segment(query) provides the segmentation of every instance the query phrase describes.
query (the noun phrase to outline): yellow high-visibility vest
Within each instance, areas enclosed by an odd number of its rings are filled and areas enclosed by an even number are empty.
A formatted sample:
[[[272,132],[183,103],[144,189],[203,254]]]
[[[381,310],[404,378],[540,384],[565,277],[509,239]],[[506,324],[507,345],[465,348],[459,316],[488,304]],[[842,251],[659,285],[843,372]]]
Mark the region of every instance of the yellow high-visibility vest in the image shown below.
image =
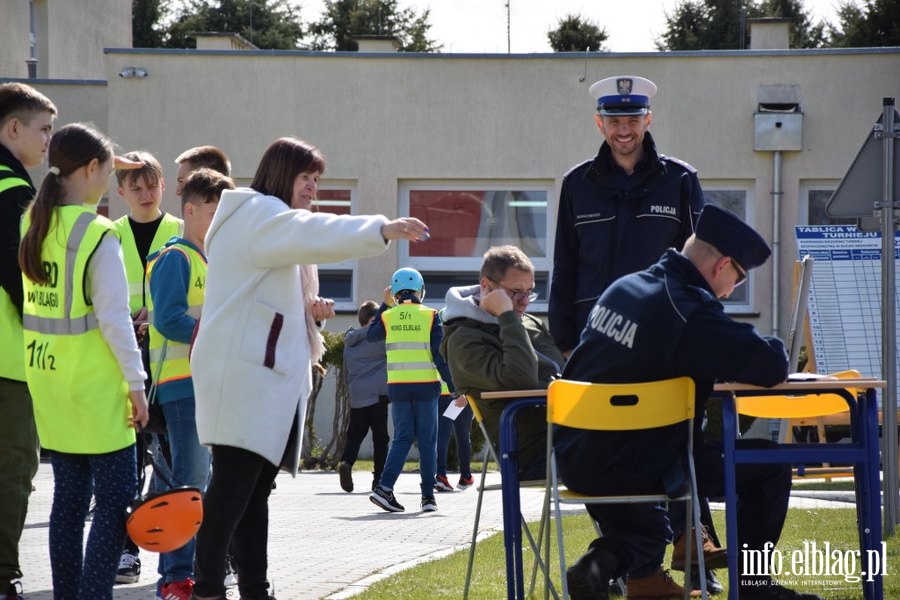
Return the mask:
[[[80,454],[98,454],[118,451],[135,443],[135,431],[128,426],[127,418],[131,411],[127,382],[109,345],[103,337],[92,305],[86,297],[88,261],[106,234],[115,235],[111,221],[94,213],[94,207],[63,206],[54,209],[49,230],[42,247],[41,254],[45,272],[50,280],[47,284],[36,284],[23,275],[24,292],[23,317],[26,380],[33,400],[36,423],[42,447],[57,451]],[[22,232],[28,229],[29,217],[27,213],[22,225]]]
[[[191,374],[189,359],[189,344],[168,340],[161,368],[160,361],[165,338],[154,325],[152,294],[147,295],[149,318],[149,345],[151,372],[155,378],[159,374],[155,382],[159,385],[176,380],[189,378]],[[199,320],[204,300],[207,265],[206,259],[192,247],[181,243],[177,243],[165,247],[159,252],[149,257],[147,269],[148,288],[152,279],[153,269],[160,257],[167,252],[181,252],[189,262],[190,268],[187,302],[188,306],[187,314]]]
[[[22,320],[20,314],[6,290],[0,287],[0,348],[4,349],[0,354],[0,377],[23,382],[26,381],[24,361],[24,355],[14,350],[23,347],[23,333]],[[0,165],[0,193],[16,187],[28,187],[33,193],[34,189],[28,181],[18,176],[8,165]]]
[[[437,311],[421,304],[410,302],[397,305],[383,312],[381,317],[386,331],[386,342],[388,383],[423,383],[440,381],[439,373],[433,362],[431,351],[431,328]]]
[[[127,215],[112,222],[121,240],[126,273],[129,289],[129,305],[132,315],[146,305],[149,295],[145,277],[145,268],[138,251],[133,232]],[[148,256],[163,247],[168,240],[175,236],[182,236],[183,221],[172,215],[164,213],[150,246]]]

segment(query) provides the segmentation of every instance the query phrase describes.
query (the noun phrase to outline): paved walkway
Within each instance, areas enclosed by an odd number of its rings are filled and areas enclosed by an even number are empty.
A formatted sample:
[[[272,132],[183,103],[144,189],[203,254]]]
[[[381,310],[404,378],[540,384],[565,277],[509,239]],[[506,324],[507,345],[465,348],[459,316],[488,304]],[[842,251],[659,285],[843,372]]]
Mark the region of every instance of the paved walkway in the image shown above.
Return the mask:
[[[476,488],[437,495],[438,511],[434,513],[419,513],[418,475],[403,473],[396,486],[397,499],[408,509],[406,513],[392,514],[375,507],[367,498],[371,477],[368,473],[354,472],[357,491],[351,494],[341,491],[336,472],[303,472],[295,479],[283,474],[278,477],[270,502],[269,576],[279,600],[326,598],[334,600],[350,597],[374,581],[425,559],[437,557],[465,547],[470,537],[477,496]],[[27,600],[50,600],[52,596],[48,549],[48,524],[53,488],[50,464],[42,463],[36,478],[20,552]],[[142,551],[143,572],[139,583],[116,586],[115,600],[152,600],[155,596],[157,554]],[[500,492],[487,492],[482,513],[482,530],[500,531],[502,521]],[[540,514],[542,489],[522,489],[522,509],[529,520],[537,520]],[[845,503],[814,498],[792,498],[792,506],[849,506]],[[488,483],[499,483],[499,472],[488,474]]]

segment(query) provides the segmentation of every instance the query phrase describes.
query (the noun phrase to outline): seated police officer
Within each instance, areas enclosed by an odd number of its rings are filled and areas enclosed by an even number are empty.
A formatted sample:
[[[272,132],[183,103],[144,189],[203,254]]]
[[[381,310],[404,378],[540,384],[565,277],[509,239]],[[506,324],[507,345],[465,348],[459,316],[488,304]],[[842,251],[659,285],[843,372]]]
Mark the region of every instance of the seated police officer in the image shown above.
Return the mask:
[[[771,387],[787,378],[788,362],[783,343],[777,338],[762,335],[751,325],[728,318],[719,299],[728,297],[746,278],[747,271],[764,263],[772,253],[762,237],[732,213],[708,204],[701,214],[695,234],[687,240],[681,253],[670,248],[654,266],[615,281],[596,302],[580,340],[562,373],[565,379],[613,383],[640,382],[687,376],[696,382],[696,413],[701,416],[716,379]],[[663,552],[672,535],[665,509],[657,505],[591,505],[587,508],[604,533],[566,573],[572,598],[607,598],[608,579],[632,573],[652,573],[627,581],[627,597],[658,598],[679,597],[679,588],[660,567]],[[659,491],[680,467],[672,463],[686,444],[686,433],[676,425],[670,433],[653,430],[633,432],[587,432],[558,427],[554,439],[561,477],[569,489],[588,494],[611,494]],[[738,465],[737,473],[738,508],[739,537],[737,547],[761,551],[767,542],[777,544],[787,511],[791,482],[790,465]],[[724,496],[724,470],[721,448],[704,439],[699,417],[695,423],[695,456],[700,496]],[[740,600],[820,600],[817,595],[797,593],[774,583],[769,577],[741,575]],[[767,440],[740,440],[739,444],[760,446],[772,443]]]

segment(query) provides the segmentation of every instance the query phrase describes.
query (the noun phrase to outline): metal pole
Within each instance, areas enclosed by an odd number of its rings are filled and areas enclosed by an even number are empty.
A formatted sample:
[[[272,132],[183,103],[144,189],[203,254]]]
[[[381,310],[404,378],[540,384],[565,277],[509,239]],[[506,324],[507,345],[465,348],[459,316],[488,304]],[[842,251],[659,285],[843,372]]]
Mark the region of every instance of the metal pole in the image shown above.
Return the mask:
[[[889,537],[893,535],[896,524],[900,523],[898,476],[900,456],[898,452],[897,427],[896,335],[896,317],[895,300],[896,292],[895,269],[895,234],[893,192],[893,155],[895,138],[894,123],[894,98],[883,98],[882,136],[883,148],[882,158],[883,190],[881,203],[882,256],[882,373],[887,385],[882,401],[883,423],[883,449],[882,453],[883,473],[884,507],[883,519],[885,536]]]
[[[782,175],[782,151],[773,151],[773,225],[772,248],[772,307],[772,336],[778,336],[780,316],[779,306],[780,288],[779,284],[781,233]]]

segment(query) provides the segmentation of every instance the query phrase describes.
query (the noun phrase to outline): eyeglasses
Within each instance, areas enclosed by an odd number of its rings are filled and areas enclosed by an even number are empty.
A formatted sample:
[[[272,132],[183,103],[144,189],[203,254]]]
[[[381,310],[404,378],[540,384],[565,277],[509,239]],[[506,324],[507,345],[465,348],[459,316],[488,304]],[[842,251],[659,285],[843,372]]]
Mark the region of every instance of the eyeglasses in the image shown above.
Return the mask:
[[[746,281],[747,276],[747,272],[741,268],[733,258],[731,258],[730,262],[735,271],[738,276],[735,283],[735,287],[739,286]]]
[[[539,297],[539,293],[533,290],[527,291],[515,291],[507,288],[495,280],[491,279],[490,280],[504,290],[511,299],[515,302],[522,302],[526,300],[531,303]]]

